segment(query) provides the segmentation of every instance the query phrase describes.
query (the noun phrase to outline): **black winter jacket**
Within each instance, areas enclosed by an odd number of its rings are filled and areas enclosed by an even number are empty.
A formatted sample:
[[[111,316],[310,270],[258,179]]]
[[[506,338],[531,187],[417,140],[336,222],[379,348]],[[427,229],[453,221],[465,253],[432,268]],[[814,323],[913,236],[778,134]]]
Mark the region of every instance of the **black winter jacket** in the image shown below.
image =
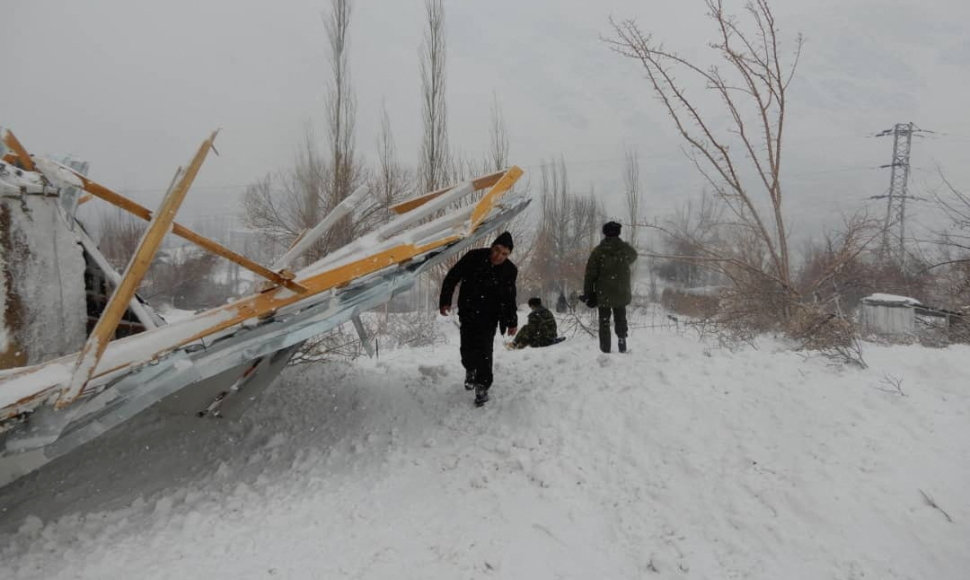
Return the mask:
[[[439,307],[450,306],[455,287],[461,281],[461,286],[458,299],[459,318],[478,318],[482,320],[496,319],[502,327],[517,327],[516,291],[517,268],[509,259],[494,267],[489,260],[490,248],[481,248],[469,251],[450,269],[443,280],[439,302]]]

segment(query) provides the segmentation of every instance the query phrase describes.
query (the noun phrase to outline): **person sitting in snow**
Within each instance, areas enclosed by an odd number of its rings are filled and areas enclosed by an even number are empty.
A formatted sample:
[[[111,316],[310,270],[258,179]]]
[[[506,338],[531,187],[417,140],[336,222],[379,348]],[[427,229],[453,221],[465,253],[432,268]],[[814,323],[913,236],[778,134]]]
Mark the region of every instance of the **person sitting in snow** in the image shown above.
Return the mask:
[[[529,315],[527,324],[519,330],[509,348],[524,348],[528,346],[539,347],[548,346],[556,342],[557,334],[557,326],[555,318],[551,311],[542,305],[541,298],[534,297],[527,300],[531,311]]]

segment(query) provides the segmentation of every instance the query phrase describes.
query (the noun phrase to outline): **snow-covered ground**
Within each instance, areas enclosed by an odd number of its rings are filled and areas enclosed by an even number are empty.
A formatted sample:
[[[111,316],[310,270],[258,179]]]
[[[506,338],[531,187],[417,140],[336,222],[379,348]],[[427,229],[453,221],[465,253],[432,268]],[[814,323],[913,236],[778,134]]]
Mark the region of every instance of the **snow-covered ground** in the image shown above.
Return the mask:
[[[463,387],[455,327],[439,319],[450,344],[383,352],[381,359],[292,368],[238,422],[149,413],[0,491],[0,575],[4,578],[438,578],[967,579],[970,573],[970,347],[933,350],[915,346],[865,346],[869,369],[833,366],[825,359],[792,352],[768,338],[734,351],[700,341],[692,331],[655,324],[658,316],[633,329],[631,354],[600,355],[591,336],[579,334],[550,349],[496,350],[496,382],[491,403],[478,410]]]

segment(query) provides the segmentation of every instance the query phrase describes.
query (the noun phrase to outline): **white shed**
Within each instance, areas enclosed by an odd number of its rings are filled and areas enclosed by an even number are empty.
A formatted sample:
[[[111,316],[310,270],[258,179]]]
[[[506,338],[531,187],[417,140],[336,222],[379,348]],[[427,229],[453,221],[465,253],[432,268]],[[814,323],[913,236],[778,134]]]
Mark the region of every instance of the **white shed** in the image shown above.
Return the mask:
[[[912,298],[888,294],[876,293],[861,299],[861,322],[864,330],[868,332],[885,335],[910,335],[914,333],[916,317],[915,307],[922,306],[920,302]]]

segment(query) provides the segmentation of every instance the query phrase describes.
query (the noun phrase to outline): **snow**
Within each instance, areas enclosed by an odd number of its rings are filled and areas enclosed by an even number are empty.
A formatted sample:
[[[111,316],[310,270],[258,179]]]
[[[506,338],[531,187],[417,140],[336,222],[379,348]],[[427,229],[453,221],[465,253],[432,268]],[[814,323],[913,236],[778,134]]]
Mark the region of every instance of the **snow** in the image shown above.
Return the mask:
[[[170,324],[184,320],[190,319],[196,315],[196,311],[177,309],[170,304],[164,303],[166,304],[161,304],[157,310],[158,312],[166,322]]]
[[[724,292],[725,288],[724,286],[703,286],[697,287],[679,289],[679,291],[685,294],[696,296],[717,296]]]
[[[79,189],[83,189],[84,185],[83,181],[74,170],[58,162],[42,157],[35,157],[34,162],[41,173],[54,183],[60,187],[75,187]]]
[[[110,342],[97,368],[104,371],[116,368],[128,364],[146,361],[154,357],[157,353],[166,351],[207,330],[234,317],[235,313],[232,309],[211,311],[207,314],[171,322],[170,324],[146,332]]]
[[[66,362],[56,362],[48,364],[29,367],[22,367],[0,371],[0,379],[4,379],[2,391],[0,391],[0,407],[10,406],[25,398],[34,395],[43,390],[42,386],[58,384],[65,384],[70,381],[74,367]]]
[[[34,194],[35,193],[45,193],[47,190],[39,173],[22,170],[8,163],[0,161],[0,194],[9,195],[19,195],[23,192]]]
[[[0,280],[0,354],[6,353],[10,345],[10,338],[6,321],[7,301],[7,282],[5,277]],[[0,275],[6,271],[6,263],[4,259],[4,248],[2,243],[0,243]]]
[[[0,556],[6,573],[17,579],[100,578],[765,578],[905,578],[964,579],[970,566],[970,395],[967,345],[943,349],[865,344],[866,370],[791,351],[769,337],[730,351],[644,316],[632,317],[631,354],[600,354],[594,338],[581,333],[554,347],[507,352],[496,342],[495,383],[488,406],[476,410],[462,384],[456,329],[444,316],[435,320],[449,344],[384,351],[380,359],[289,368],[239,421],[201,419],[152,410],[0,491]]]
[[[213,311],[206,315],[174,321],[170,324],[142,333],[111,341],[107,346],[96,368],[103,372],[129,365],[150,361],[156,355],[167,351],[210,328],[234,317],[234,310],[229,309]],[[64,386],[73,378],[69,371],[65,377],[63,369],[67,367],[74,368],[78,356],[72,354],[47,364],[54,368],[48,373],[37,370],[14,369],[12,378],[5,381],[0,386],[0,408],[12,405],[28,394],[35,394],[56,386]],[[85,378],[93,362],[93,347],[78,368],[77,377]]]
[[[20,299],[23,322],[18,326],[7,326],[12,338],[25,353],[27,364],[31,365],[80,350],[84,343],[86,332],[86,317],[83,252],[74,235],[65,227],[58,208],[46,198],[30,195],[22,200],[3,200],[9,210],[10,230],[7,234],[11,242],[10,255],[4,257],[5,267],[17,275],[11,275],[8,291]]]
[[[921,302],[915,299],[909,297],[880,293],[874,293],[862,299],[866,301],[888,304],[909,305],[921,305]]]

